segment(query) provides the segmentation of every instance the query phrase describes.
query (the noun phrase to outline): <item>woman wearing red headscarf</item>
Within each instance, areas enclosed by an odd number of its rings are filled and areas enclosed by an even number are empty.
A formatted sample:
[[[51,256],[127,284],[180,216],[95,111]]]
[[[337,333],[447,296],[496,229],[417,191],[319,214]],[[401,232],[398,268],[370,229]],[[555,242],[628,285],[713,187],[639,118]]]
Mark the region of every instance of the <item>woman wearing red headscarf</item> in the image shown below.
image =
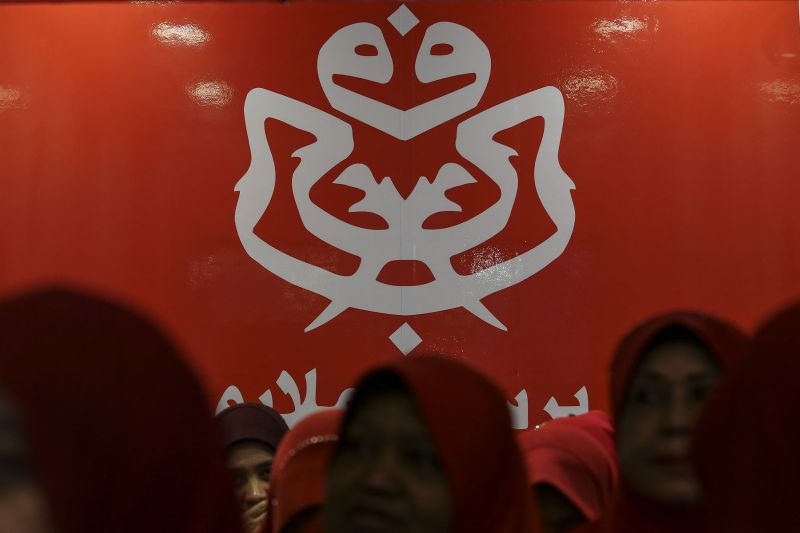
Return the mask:
[[[696,441],[695,460],[699,474],[707,494],[708,520],[707,531],[715,533],[776,532],[796,531],[800,522],[800,509],[794,501],[800,476],[800,455],[796,449],[800,434],[798,430],[797,384],[800,373],[800,305],[795,305],[770,318],[755,334],[750,354],[723,382],[718,393],[710,403],[700,422]]]
[[[439,358],[418,356],[370,372],[359,383],[346,413],[340,434],[341,439],[328,472],[325,524],[327,533],[350,533],[358,531],[437,533],[527,533],[537,530],[538,521],[525,477],[524,466],[513,435],[507,404],[501,392],[483,376],[461,364]]]
[[[324,499],[326,473],[330,459],[338,441],[338,432],[342,417],[342,410],[330,409],[313,413],[302,420],[288,433],[278,448],[269,482],[270,488],[267,533],[317,533],[322,531],[321,512]]]
[[[617,451],[621,482],[621,488],[611,512],[594,530],[614,533],[676,531],[683,533],[702,530],[700,519],[703,493],[691,460],[691,443],[697,420],[715,389],[725,369],[734,361],[740,359],[747,349],[747,339],[736,327],[716,317],[695,312],[676,312],[654,318],[640,325],[621,341],[611,366],[611,402],[616,425]]]
[[[25,440],[25,452],[30,461],[30,477],[41,491],[54,533],[240,533],[241,527],[230,481],[225,470],[221,449],[204,393],[171,344],[148,320],[113,303],[54,289],[0,302],[0,386],[15,408]]]
[[[601,411],[592,411],[583,415],[557,419],[518,434],[518,441],[526,463],[528,479],[537,500],[542,522],[542,528],[545,533],[560,533],[572,530],[579,524],[597,522],[607,509],[615,492],[618,478],[614,442],[614,432],[609,416]]]

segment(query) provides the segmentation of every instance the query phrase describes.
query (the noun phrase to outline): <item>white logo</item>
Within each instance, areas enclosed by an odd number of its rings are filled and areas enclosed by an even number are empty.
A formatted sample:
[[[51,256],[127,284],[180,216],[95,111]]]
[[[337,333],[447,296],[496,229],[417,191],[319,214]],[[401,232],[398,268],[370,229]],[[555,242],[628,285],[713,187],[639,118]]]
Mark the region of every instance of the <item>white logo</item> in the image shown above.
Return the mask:
[[[378,214],[389,226],[385,229],[367,229],[348,224],[311,202],[310,190],[326,173],[349,158],[355,148],[351,124],[315,107],[267,89],[255,88],[247,94],[244,110],[251,155],[251,166],[235,187],[239,194],[235,217],[237,232],[246,252],[263,267],[288,282],[331,300],[329,305],[305,330],[309,331],[324,324],[348,308],[402,316],[410,316],[463,307],[492,326],[507,329],[480,300],[529,278],[560,256],[569,242],[576,218],[571,195],[574,185],[557,160],[564,118],[564,99],[558,88],[546,86],[511,99],[462,120],[457,127],[455,147],[459,155],[485,173],[501,189],[498,201],[476,216],[455,226],[438,229],[424,229],[422,223],[434,213],[459,212],[463,209],[444,195],[452,188],[470,185],[477,180],[457,161],[444,162],[432,180],[420,175],[411,194],[405,200],[388,177],[376,178],[369,167],[354,159],[333,182],[339,185],[364,190],[365,196],[349,210]],[[336,84],[334,75],[346,75],[385,85],[394,73],[393,60],[380,27],[363,21],[340,29],[329,38],[318,53],[317,76],[330,105],[340,112],[404,142],[469,112],[479,104],[490,77],[491,57],[488,48],[471,29],[449,22],[437,22],[427,28],[414,65],[418,81],[428,83],[465,74],[474,74],[474,81],[465,87],[404,111]],[[303,225],[313,236],[362,259],[356,273],[344,276],[307,263],[278,250],[253,232],[272,200],[276,177],[275,165],[263,124],[270,117],[312,134],[316,140],[292,154],[300,159],[290,183]],[[496,134],[535,117],[544,117],[545,129],[536,157],[533,181],[541,203],[557,230],[540,244],[518,256],[467,275],[458,274],[451,265],[451,258],[491,239],[505,228],[516,200],[519,178],[509,159],[517,152],[493,139]],[[418,286],[393,286],[376,280],[386,263],[398,260],[424,261],[436,279]],[[388,19],[399,33],[404,36],[420,21],[403,5]],[[360,56],[355,49],[365,44],[378,53]],[[442,56],[431,51],[437,45],[446,45],[450,53]]]
[[[345,389],[340,395],[335,405],[331,406],[325,406],[317,404],[317,369],[313,368],[305,374],[305,395],[301,397],[300,389],[293,376],[284,370],[276,382],[281,391],[291,399],[295,409],[288,413],[281,413],[288,426],[293,427],[299,420],[316,411],[334,408],[341,409],[345,408],[353,391],[352,388]],[[216,415],[232,405],[240,404],[245,402],[242,392],[235,385],[231,385],[225,390],[217,404]],[[272,390],[268,388],[259,397],[259,401],[266,406],[274,407]]]
[[[301,396],[300,388],[292,375],[284,370],[280,375],[276,383],[281,391],[291,399],[294,407],[293,411],[281,414],[290,428],[312,412],[334,408],[345,409],[353,392],[351,387],[341,392],[335,405],[331,406],[319,405],[317,401],[317,369],[314,368],[305,373],[305,394]],[[560,406],[555,397],[550,398],[543,410],[553,419],[586,413],[589,409],[588,393],[585,385],[574,395],[580,404],[573,406]],[[508,403],[513,429],[527,429],[529,425],[529,402],[527,390],[523,389],[515,397],[513,401]],[[221,395],[216,408],[216,414],[233,405],[244,403],[245,399],[240,389],[234,385],[230,385]],[[268,388],[257,398],[261,403],[270,407],[274,406],[272,389]]]

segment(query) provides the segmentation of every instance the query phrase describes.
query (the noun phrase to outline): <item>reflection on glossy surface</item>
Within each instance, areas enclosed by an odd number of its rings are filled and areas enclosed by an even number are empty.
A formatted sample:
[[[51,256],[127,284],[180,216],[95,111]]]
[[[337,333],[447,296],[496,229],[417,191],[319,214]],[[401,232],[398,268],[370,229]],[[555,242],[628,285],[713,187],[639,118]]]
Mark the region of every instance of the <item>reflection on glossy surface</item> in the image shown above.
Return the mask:
[[[472,259],[470,267],[470,273],[475,274],[485,282],[490,282],[494,285],[499,286],[511,281],[515,277],[513,267],[515,263],[508,260],[498,248],[491,246],[487,246],[476,253]],[[489,267],[495,267],[490,272]]]
[[[760,84],[759,89],[762,95],[772,102],[777,103],[800,104],[800,82],[789,79],[777,79],[772,81]]]
[[[10,109],[20,108],[23,107],[23,103],[22,92],[17,88],[0,86],[0,112]]]
[[[616,77],[599,68],[588,67],[568,73],[561,85],[566,97],[584,111],[596,111],[603,103],[615,97],[619,89],[619,84]]]
[[[612,20],[606,19],[597,20],[592,26],[593,31],[605,39],[611,39],[617,36],[632,35],[643,30],[647,29],[647,22],[639,18],[627,16]]]
[[[215,255],[211,254],[210,255],[197,258],[190,263],[188,275],[188,282],[190,286],[196,289],[210,286],[214,279],[219,275],[220,267],[219,261]]]
[[[179,25],[170,23],[165,21],[155,26],[152,31],[153,36],[162,43],[173,45],[182,45],[195,46],[203,44],[210,40],[210,33],[198,26],[193,24],[183,24]]]
[[[219,107],[227,104],[231,101],[233,94],[233,90],[229,85],[222,81],[203,81],[188,86],[187,91],[190,97],[199,104],[205,106],[215,106]]]
[[[8,291],[56,278],[108,292],[150,311],[168,326],[207,379],[213,405],[231,384],[254,402],[284,369],[299,377],[318,367],[320,397],[334,399],[365,366],[402,355],[388,337],[406,321],[424,340],[416,350],[460,355],[491,371],[508,393],[528,388],[532,424],[548,415],[540,408],[552,397],[568,399],[586,382],[589,394],[603,383],[590,354],[607,353],[635,317],[628,311],[707,303],[745,326],[758,320],[758,310],[774,308],[790,293],[800,295],[800,263],[792,262],[793,242],[800,242],[800,222],[795,205],[800,189],[796,134],[800,118],[800,31],[797,0],[509,2],[443,4],[427,0],[407,4],[421,20],[404,38],[386,18],[398,7],[380,3],[126,1],[0,4],[0,60],[0,285]],[[325,97],[316,70],[321,45],[344,26],[362,22],[381,28],[393,57],[394,77],[386,85],[342,77],[350,89],[403,109],[456,90],[473,78],[428,87],[416,78],[415,63],[426,28],[437,21],[465,25],[491,50],[491,82],[472,116],[519,94],[555,85],[567,100],[559,161],[584,191],[574,195],[578,223],[568,251],[541,275],[484,300],[508,331],[487,326],[462,309],[404,317],[353,309],[311,333],[303,330],[330,302],[267,271],[246,254],[235,230],[236,183],[251,162],[243,119],[244,96],[253,88],[265,86],[344,120]],[[480,272],[480,287],[501,288],[520,276],[517,256],[539,244],[554,228],[535,189],[536,156],[545,121],[538,117],[494,137],[520,154],[508,162],[522,179],[508,224],[493,238],[452,258],[459,279]],[[340,276],[352,276],[362,262],[309,234],[296,208],[291,176],[301,161],[290,154],[314,140],[313,135],[275,119],[261,128],[276,155],[274,200],[255,231],[281,252]],[[396,185],[408,194],[412,176],[433,174],[446,161],[462,159],[455,142],[459,117],[406,144],[352,119],[353,161],[371,165],[379,177],[403,174]],[[499,190],[468,186],[441,197],[464,207],[463,218],[499,198]],[[335,195],[332,187],[316,191],[343,204],[341,216],[362,196],[356,188]],[[471,298],[465,284],[450,294]],[[336,170],[319,180],[331,184]],[[622,305],[608,305],[613,292]]]

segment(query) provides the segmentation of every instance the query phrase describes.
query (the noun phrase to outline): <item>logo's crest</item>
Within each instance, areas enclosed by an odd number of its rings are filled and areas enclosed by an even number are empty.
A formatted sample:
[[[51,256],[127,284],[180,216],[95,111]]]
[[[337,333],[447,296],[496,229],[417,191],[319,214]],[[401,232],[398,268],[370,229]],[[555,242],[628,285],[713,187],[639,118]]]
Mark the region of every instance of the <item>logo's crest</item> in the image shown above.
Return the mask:
[[[311,188],[327,173],[351,157],[355,145],[350,123],[298,100],[259,87],[250,91],[245,100],[245,118],[252,159],[248,170],[235,187],[239,194],[235,217],[237,232],[246,252],[263,267],[292,284],[326,297],[331,303],[305,330],[317,328],[349,308],[395,315],[410,316],[463,307],[494,327],[507,329],[480,301],[487,296],[515,285],[543,269],[564,251],[573,231],[575,215],[571,192],[575,185],[559,165],[558,154],[564,116],[564,99],[558,88],[544,86],[463,119],[457,126],[455,147],[459,155],[485,173],[500,189],[500,199],[475,217],[454,226],[428,230],[422,225],[429,216],[443,212],[460,212],[462,208],[444,195],[448,191],[477,181],[459,161],[444,161],[432,181],[420,176],[410,195],[404,199],[390,179],[377,180],[368,166],[354,159],[333,182],[338,185],[360,189],[366,194],[349,211],[378,214],[389,226],[384,229],[368,229],[348,224],[315,204],[310,197]],[[405,111],[336,84],[334,75],[345,75],[383,84],[388,83],[394,72],[392,57],[381,28],[364,22],[347,26],[334,33],[319,51],[317,66],[318,79],[332,108],[404,142],[471,111],[479,104],[490,77],[491,57],[487,47],[476,34],[464,26],[443,21],[428,26],[415,62],[415,75],[420,82],[427,83],[465,74],[474,75],[473,83]],[[344,276],[294,258],[256,236],[254,229],[271,202],[277,173],[263,124],[270,117],[312,134],[316,140],[292,154],[301,159],[292,176],[292,191],[303,225],[313,236],[362,259],[356,273]],[[532,178],[540,201],[557,230],[542,243],[507,261],[462,276],[452,268],[451,258],[491,239],[505,228],[517,196],[518,180],[532,177],[519,176],[509,160],[517,152],[493,139],[496,134],[535,117],[542,117],[545,124]],[[435,279],[420,286],[394,286],[377,280],[383,266],[398,260],[423,261]],[[420,22],[404,5],[388,19],[402,36]],[[378,52],[361,56],[355,50],[365,44]],[[445,44],[450,53],[443,55],[432,53],[435,46]]]

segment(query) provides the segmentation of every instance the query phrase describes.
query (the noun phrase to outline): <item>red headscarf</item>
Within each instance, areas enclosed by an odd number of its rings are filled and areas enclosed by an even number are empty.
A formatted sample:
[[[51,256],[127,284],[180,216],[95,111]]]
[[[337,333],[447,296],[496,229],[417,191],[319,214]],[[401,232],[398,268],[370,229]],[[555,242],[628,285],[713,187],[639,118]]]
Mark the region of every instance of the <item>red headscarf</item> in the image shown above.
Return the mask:
[[[800,510],[791,497],[797,492],[800,458],[797,448],[800,437],[798,429],[797,382],[800,371],[800,305],[796,305],[772,317],[756,332],[750,355],[725,379],[704,413],[698,429],[695,446],[695,464],[707,494],[708,518],[707,531],[728,533],[749,532],[795,531],[800,523]]]
[[[614,415],[619,417],[631,381],[643,357],[647,354],[653,343],[661,334],[673,328],[685,330],[699,339],[720,367],[726,369],[742,358],[748,347],[747,337],[735,326],[719,318],[707,314],[683,311],[660,315],[639,325],[621,341],[613,359],[611,369],[611,401]],[[699,513],[693,512],[679,514],[640,498],[627,487],[623,476],[620,490],[610,513],[596,527],[588,527],[587,530],[619,533],[664,532],[678,532],[685,533],[702,530]]]
[[[678,311],[657,316],[640,324],[622,339],[615,353],[611,366],[610,387],[612,411],[615,416],[619,414],[634,373],[655,338],[667,330],[674,328],[681,328],[693,334],[702,342],[720,367],[725,369],[734,361],[741,359],[747,348],[747,337],[735,326],[719,318],[706,314],[688,311]]]
[[[316,412],[304,418],[289,432],[279,446],[275,456],[269,482],[269,505],[267,533],[278,533],[294,517],[302,512],[323,505],[325,493],[325,478],[328,464],[338,441],[338,433],[343,411],[336,409]],[[322,531],[321,524],[317,523],[315,531]]]
[[[514,437],[508,408],[502,392],[484,376],[468,367],[450,360],[427,356],[417,356],[401,360],[391,365],[377,369],[362,379],[354,394],[351,406],[356,404],[360,389],[377,376],[391,374],[399,378],[408,389],[434,439],[452,492],[454,517],[454,531],[461,533],[528,533],[539,530],[537,515],[525,475],[524,464]]]
[[[541,426],[518,434],[518,440],[525,459],[529,484],[534,485],[542,483],[553,486],[563,494],[581,511],[588,521],[595,522],[606,511],[613,497],[618,478],[614,440],[614,432],[609,415],[601,411],[592,411],[583,415],[556,419]]]
[[[20,415],[38,482],[44,491],[54,526],[59,533],[182,533],[240,533],[240,516],[223,462],[222,451],[204,393],[171,344],[149,321],[113,303],[60,290],[51,290],[0,302],[0,387],[7,393]]]

